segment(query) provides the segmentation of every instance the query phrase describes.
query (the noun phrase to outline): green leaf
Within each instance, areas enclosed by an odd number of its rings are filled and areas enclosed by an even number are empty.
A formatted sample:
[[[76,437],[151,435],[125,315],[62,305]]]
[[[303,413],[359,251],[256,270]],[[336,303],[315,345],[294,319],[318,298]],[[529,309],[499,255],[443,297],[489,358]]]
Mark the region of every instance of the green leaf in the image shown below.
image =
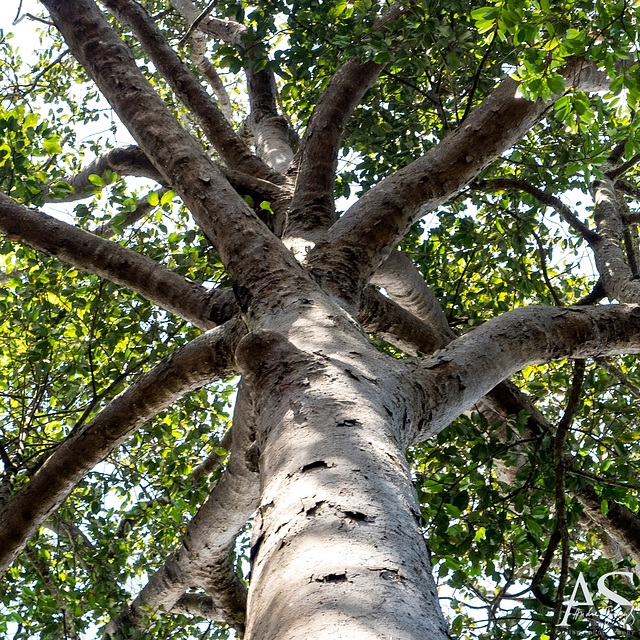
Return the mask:
[[[88,180],[97,187],[101,189],[104,185],[104,182],[100,175],[92,174],[88,176]]]
[[[443,510],[452,518],[456,519],[460,518],[461,512],[459,508],[452,504],[444,504],[443,506]]]
[[[53,138],[45,139],[42,144],[45,150],[49,155],[53,155],[61,153],[62,149],[60,145],[59,138],[55,137],[57,138]]]

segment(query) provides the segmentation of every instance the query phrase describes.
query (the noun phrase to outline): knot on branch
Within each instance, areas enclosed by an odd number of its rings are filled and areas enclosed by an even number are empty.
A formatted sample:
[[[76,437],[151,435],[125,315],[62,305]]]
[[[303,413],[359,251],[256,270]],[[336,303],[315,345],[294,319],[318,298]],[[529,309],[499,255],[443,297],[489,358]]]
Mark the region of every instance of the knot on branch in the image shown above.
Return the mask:
[[[308,359],[307,355],[300,351],[283,335],[275,331],[259,330],[246,335],[239,343],[235,354],[237,365],[242,374],[246,376],[258,375],[262,378],[271,371],[285,366],[289,367]]]

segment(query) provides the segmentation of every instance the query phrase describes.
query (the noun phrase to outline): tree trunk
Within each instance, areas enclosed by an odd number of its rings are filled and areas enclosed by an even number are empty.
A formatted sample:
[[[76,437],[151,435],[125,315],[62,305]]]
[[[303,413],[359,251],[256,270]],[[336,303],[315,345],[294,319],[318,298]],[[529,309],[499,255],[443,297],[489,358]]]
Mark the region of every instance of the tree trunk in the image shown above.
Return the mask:
[[[291,342],[271,331],[255,333],[243,340],[237,353],[240,364],[253,386],[260,427],[258,435],[262,497],[254,525],[247,633],[247,640],[286,640],[313,638],[435,640],[448,638],[447,627],[440,610],[427,549],[421,529],[420,510],[405,455],[406,437],[411,420],[405,380],[384,355],[379,353],[352,327],[326,326],[340,318],[329,316],[323,326],[314,326],[315,334],[325,339],[309,339],[304,329],[290,332]],[[300,318],[299,326],[310,327],[309,318]],[[305,352],[291,343],[305,344]]]

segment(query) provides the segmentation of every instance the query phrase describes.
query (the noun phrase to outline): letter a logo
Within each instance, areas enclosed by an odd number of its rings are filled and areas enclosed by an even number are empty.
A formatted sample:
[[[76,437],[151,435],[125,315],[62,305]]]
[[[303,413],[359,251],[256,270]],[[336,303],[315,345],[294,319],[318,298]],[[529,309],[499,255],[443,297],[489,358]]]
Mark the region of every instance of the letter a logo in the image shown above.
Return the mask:
[[[573,591],[569,600],[566,604],[567,609],[561,623],[557,626],[569,626],[567,621],[573,607],[578,606],[593,606],[593,600],[581,570],[578,576]],[[575,599],[579,587],[580,587],[585,598],[585,602],[579,602]]]

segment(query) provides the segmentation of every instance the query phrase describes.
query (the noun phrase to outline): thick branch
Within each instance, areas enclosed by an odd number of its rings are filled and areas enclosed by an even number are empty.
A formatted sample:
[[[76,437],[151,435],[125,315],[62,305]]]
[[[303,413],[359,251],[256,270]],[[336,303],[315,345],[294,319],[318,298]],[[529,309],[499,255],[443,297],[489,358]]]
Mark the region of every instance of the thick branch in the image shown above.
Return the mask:
[[[232,167],[262,178],[273,178],[273,172],[262,162],[252,154],[250,150],[236,134],[229,122],[204,88],[167,42],[155,23],[139,3],[128,0],[102,0],[103,4],[121,21],[129,25],[159,71],[168,82],[178,97],[198,118],[211,144],[217,149],[224,161]]]
[[[613,180],[608,178],[592,182],[591,189],[595,204],[594,217],[597,229],[598,241],[592,244],[596,265],[606,291],[609,295],[624,303],[640,303],[640,280],[635,278],[632,270],[626,260],[623,244],[625,226],[619,206]]]
[[[309,261],[319,281],[347,303],[352,303],[374,272],[419,216],[437,208],[477,176],[480,171],[516,142],[530,129],[549,106],[541,101],[533,103],[516,96],[518,83],[510,78],[502,82],[472,113],[459,128],[420,158],[381,182],[365,194],[333,226],[310,254]],[[575,62],[566,69],[568,84],[581,89],[609,86],[605,75],[583,63]]]
[[[451,339],[448,333],[444,333],[421,320],[392,300],[384,296],[372,287],[366,287],[362,297],[357,319],[366,331],[379,336],[411,355],[416,355],[418,351],[424,354],[430,354],[446,345]]]
[[[108,625],[106,633],[112,633],[125,622],[134,626],[142,626],[146,612],[163,608],[168,611],[179,601],[186,588],[197,585],[206,588],[211,595],[214,609],[223,614],[225,621],[239,628],[243,628],[246,602],[246,589],[237,576],[230,560],[236,536],[258,506],[259,488],[254,439],[255,415],[245,387],[241,382],[234,414],[233,436],[229,463],[221,479],[188,526],[181,546],[152,577],[131,605],[115,620]]]
[[[267,300],[260,293],[267,287],[275,298],[280,296],[280,303],[295,290],[298,294],[313,286],[311,280],[292,256],[259,220],[221,174],[198,144],[179,124],[138,68],[127,46],[111,28],[92,0],[78,0],[72,4],[58,0],[43,0],[74,55],[92,77],[145,153],[187,205],[198,224],[215,245],[241,296],[243,309],[257,303],[252,311],[259,313],[257,304]]]
[[[271,167],[281,173],[286,172],[293,158],[292,142],[296,139],[286,119],[279,113],[276,100],[277,90],[273,71],[269,68],[256,72],[251,68],[256,61],[256,57],[247,53],[249,62],[245,69],[251,114],[250,122],[258,155]]]
[[[233,114],[231,102],[228,94],[220,77],[215,68],[208,59],[206,55],[206,38],[202,32],[196,31],[192,36],[193,47],[192,56],[192,60],[196,65],[215,93],[218,99],[220,109],[223,114],[230,122]]]
[[[452,420],[471,407],[497,384],[525,366],[566,358],[584,358],[626,353],[640,353],[640,307],[633,305],[610,305],[593,307],[567,307],[562,309],[543,307],[529,307],[506,313],[459,338],[430,358],[407,365],[415,372],[423,386],[424,396],[419,402],[424,421],[415,426],[414,442],[424,440],[445,428]]]
[[[12,240],[17,240],[88,272],[100,276],[134,291],[165,309],[192,323],[204,331],[230,318],[237,306],[231,291],[225,292],[207,289],[167,269],[153,260],[117,243],[102,238],[33,209],[29,209],[0,192],[0,232]]]
[[[302,141],[301,149],[298,153],[299,165],[297,183],[285,232],[285,236],[316,240],[313,236],[326,229],[335,221],[335,211],[333,193],[340,144],[348,121],[366,92],[376,82],[385,65],[371,61],[364,62],[355,56],[348,59],[336,72],[315,106]],[[399,3],[393,3],[374,25],[374,29],[385,31],[386,24],[400,18],[405,10]]]
[[[63,180],[73,188],[73,192],[61,197],[53,197],[50,192],[55,189],[55,182],[47,187],[47,191],[43,195],[46,202],[70,202],[90,197],[96,192],[96,185],[89,180],[89,176],[93,175],[104,176],[105,172],[110,171],[114,172],[121,176],[131,176],[148,178],[160,183],[162,179],[159,173],[139,147],[133,145],[126,147],[113,149],[104,155],[97,158],[76,175],[67,178]]]
[[[216,379],[227,377],[234,373],[234,356],[236,344],[242,336],[244,325],[238,321],[207,332],[159,363],[154,369],[143,375],[123,393],[118,396],[81,430],[67,438],[32,477],[8,503],[0,514],[0,574],[4,572],[37,529],[60,505],[83,477],[140,426],[189,391],[199,388]]]
[[[189,615],[217,622],[225,622],[224,613],[216,608],[211,597],[205,594],[193,593],[185,593],[178,600],[171,610],[171,613]]]
[[[619,545],[624,555],[634,561],[640,567],[640,519],[638,515],[625,506],[610,500],[608,504],[609,508],[607,514],[603,514],[601,509],[602,499],[590,484],[573,494],[582,505],[588,517],[603,531]]]
[[[394,250],[375,273],[372,278],[372,284],[382,287],[386,290],[390,298],[423,322],[451,338],[456,337],[449,327],[447,319],[440,306],[439,302],[416,267],[406,255],[398,251]]]

